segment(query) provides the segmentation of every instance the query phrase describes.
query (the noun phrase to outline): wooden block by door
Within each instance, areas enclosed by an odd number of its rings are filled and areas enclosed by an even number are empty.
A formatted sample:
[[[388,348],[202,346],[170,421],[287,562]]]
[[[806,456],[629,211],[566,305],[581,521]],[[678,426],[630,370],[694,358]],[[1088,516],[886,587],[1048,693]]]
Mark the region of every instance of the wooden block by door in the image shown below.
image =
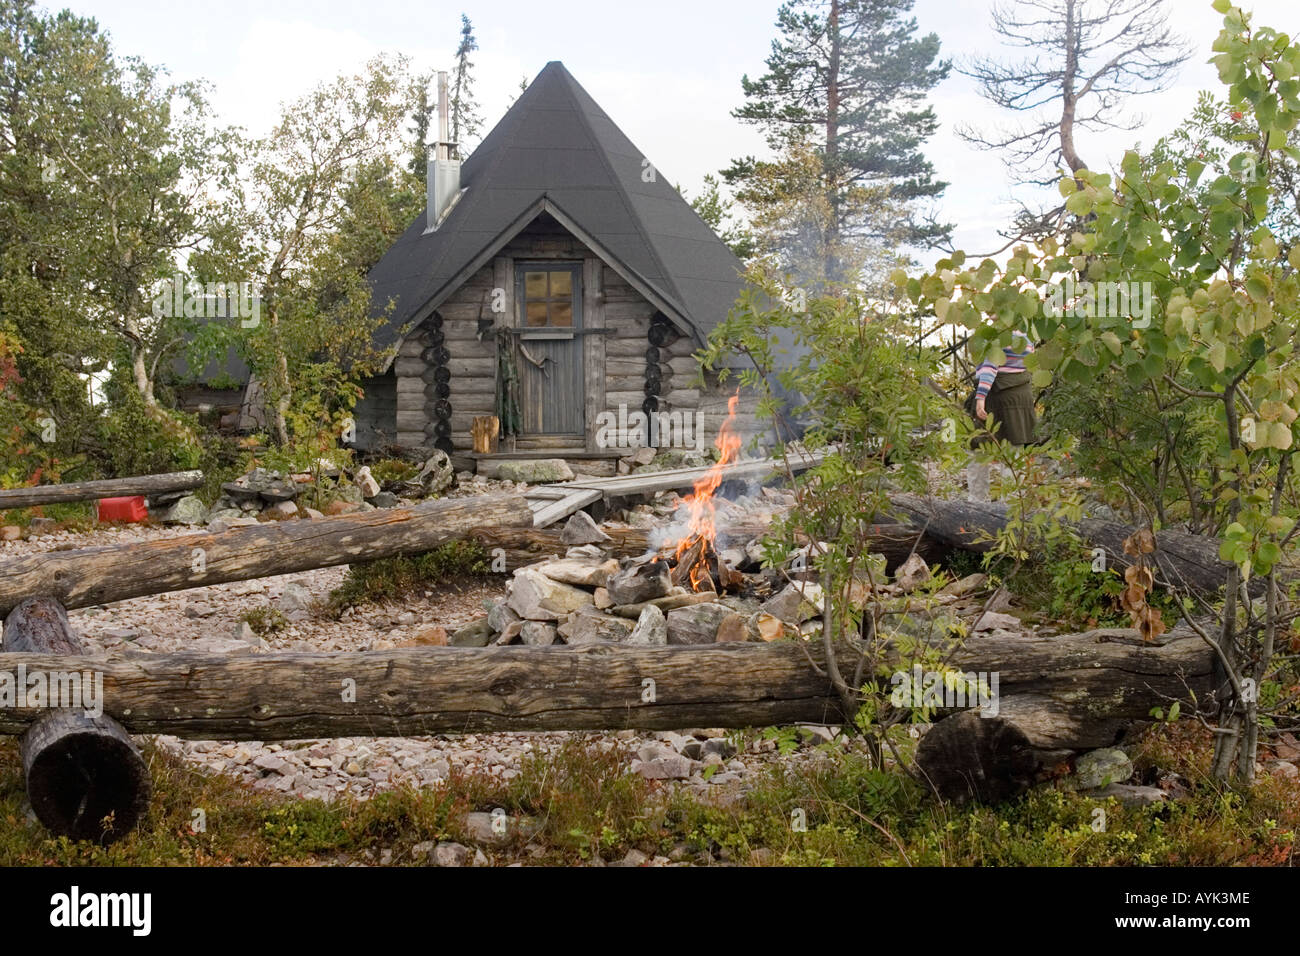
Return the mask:
[[[474,452],[480,454],[493,454],[497,452],[500,427],[499,419],[495,416],[474,416],[471,426],[471,433]]]

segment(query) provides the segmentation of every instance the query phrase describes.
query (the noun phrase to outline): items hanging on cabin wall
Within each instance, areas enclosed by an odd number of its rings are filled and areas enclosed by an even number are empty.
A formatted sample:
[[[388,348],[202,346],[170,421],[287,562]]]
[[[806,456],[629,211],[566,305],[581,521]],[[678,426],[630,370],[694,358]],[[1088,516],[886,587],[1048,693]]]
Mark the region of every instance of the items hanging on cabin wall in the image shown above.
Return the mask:
[[[649,345],[645,353],[646,365],[644,388],[646,397],[641,410],[648,415],[658,411],[662,394],[670,390],[671,386],[667,380],[670,375],[660,364],[662,356],[661,349],[671,345],[679,337],[679,333],[664,314],[657,311],[653,317],[647,334]]]
[[[448,366],[451,357],[443,330],[443,318],[436,310],[425,324],[425,335],[426,347],[421,354],[426,366],[425,376],[425,410],[429,423],[426,427],[426,436],[434,447],[450,455],[453,451],[451,422],[452,406],[450,402],[450,370]]]

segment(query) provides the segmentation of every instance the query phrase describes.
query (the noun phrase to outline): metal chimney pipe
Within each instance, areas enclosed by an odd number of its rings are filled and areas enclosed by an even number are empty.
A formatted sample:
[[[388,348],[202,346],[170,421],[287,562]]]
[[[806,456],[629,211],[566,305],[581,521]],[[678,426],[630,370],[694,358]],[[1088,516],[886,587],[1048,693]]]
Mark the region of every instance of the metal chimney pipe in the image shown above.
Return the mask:
[[[427,220],[426,233],[435,231],[460,194],[460,160],[452,158],[449,126],[450,122],[450,110],[447,72],[439,71],[438,76],[438,138],[427,158]]]

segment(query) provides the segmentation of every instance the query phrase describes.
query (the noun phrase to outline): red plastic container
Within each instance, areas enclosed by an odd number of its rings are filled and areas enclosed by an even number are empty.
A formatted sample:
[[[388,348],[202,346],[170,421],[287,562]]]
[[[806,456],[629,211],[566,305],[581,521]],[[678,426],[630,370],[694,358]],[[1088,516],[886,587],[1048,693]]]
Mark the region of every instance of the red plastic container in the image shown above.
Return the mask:
[[[147,520],[148,514],[145,495],[101,499],[98,503],[98,521],[103,522],[114,522],[139,523]]]

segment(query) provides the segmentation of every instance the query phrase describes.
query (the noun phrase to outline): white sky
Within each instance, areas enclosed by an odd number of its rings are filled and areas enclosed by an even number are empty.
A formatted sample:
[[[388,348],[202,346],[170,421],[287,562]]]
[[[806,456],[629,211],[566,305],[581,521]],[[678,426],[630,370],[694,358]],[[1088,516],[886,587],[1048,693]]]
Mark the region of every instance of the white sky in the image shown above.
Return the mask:
[[[773,37],[778,0],[506,0],[231,0],[70,0],[74,12],[95,17],[113,37],[116,50],[168,68],[176,79],[205,78],[213,84],[212,99],[225,120],[262,133],[274,119],[280,104],[384,51],[408,54],[417,72],[448,67],[458,39],[462,11],[471,18],[481,50],[476,54],[477,94],[488,129],[504,112],[525,75],[531,80],[549,60],[560,59],[665,177],[694,195],[705,174],[726,166],[733,157],[764,150],[760,135],[729,116],[741,101],[740,76],[760,74]],[[942,127],[926,148],[940,178],[950,183],[939,212],[946,221],[957,223],[956,244],[978,254],[1003,245],[995,234],[1012,212],[1007,174],[996,155],[973,149],[952,134],[955,121],[986,125],[1007,119],[979,98],[969,80],[955,73],[932,96]],[[1171,90],[1136,101],[1134,109],[1149,118],[1139,131],[1079,142],[1080,153],[1096,166],[1113,162],[1137,137],[1144,146],[1172,130],[1192,109],[1198,89],[1219,89],[1216,72],[1206,62],[1221,20],[1206,0],[1172,0],[1174,24],[1197,48]],[[994,52],[987,0],[917,0],[914,12],[922,31],[938,33],[944,57],[958,58]],[[1294,35],[1300,31],[1300,5],[1294,0],[1245,0],[1256,21]]]

